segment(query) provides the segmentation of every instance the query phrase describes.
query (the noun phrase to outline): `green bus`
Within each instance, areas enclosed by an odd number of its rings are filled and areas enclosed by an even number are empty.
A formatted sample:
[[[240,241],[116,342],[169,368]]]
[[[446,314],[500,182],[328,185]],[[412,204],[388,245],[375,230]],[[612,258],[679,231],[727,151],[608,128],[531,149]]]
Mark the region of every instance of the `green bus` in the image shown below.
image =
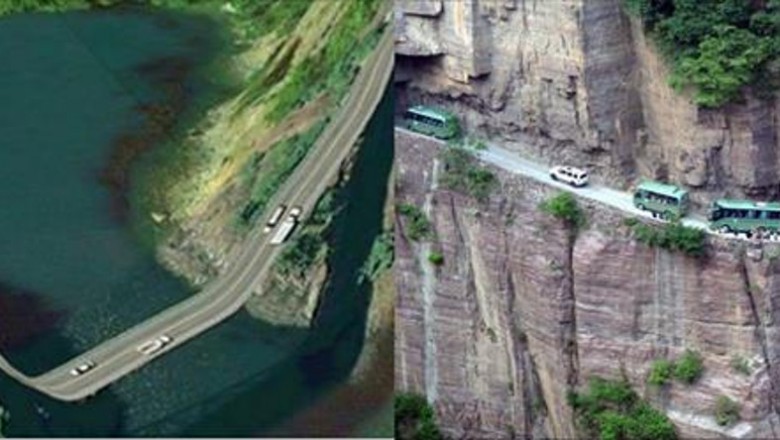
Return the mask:
[[[739,233],[756,234],[760,236],[780,231],[780,203],[774,203],[755,202],[747,200],[736,200],[720,199],[712,202],[709,213],[710,228],[725,233]]]
[[[636,188],[633,195],[633,203],[638,209],[648,211],[652,213],[655,218],[657,216],[668,220],[677,219],[685,216],[690,204],[688,192],[682,188],[672,185],[651,181],[642,181]]]
[[[404,117],[406,121],[406,127],[413,131],[443,139],[450,139],[456,137],[460,134],[460,128],[456,117],[452,114],[446,111],[424,106],[415,106],[410,108],[405,112]]]

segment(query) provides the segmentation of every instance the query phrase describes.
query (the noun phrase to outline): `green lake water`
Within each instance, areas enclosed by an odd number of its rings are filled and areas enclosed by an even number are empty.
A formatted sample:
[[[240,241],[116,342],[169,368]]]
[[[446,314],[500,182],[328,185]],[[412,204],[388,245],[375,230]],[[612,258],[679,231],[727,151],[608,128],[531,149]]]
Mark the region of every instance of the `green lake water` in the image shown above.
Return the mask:
[[[43,372],[192,294],[184,284],[159,266],[128,223],[117,218],[111,192],[97,179],[109,156],[116,137],[142,126],[136,106],[161,99],[158,85],[148,67],[184,60],[192,67],[184,78],[188,106],[194,110],[223,91],[207,74],[209,65],[225,47],[224,34],[215,23],[202,17],[138,10],[20,15],[0,18],[0,171],[0,284],[33,293],[47,308],[61,312],[61,319],[43,334],[3,354],[29,375]],[[391,119],[391,102],[387,95],[368,132],[350,184],[340,196],[350,202],[337,219],[332,239],[334,277],[313,332],[304,332],[270,327],[243,312],[78,405],[52,401],[0,374],[0,400],[12,415],[6,434],[13,436],[135,436],[166,435],[241,436],[262,435],[342,385],[360,351],[370,288],[356,286],[357,273],[381,227],[382,207],[392,160],[392,126],[378,121]],[[360,420],[344,420],[345,426],[358,425]]]

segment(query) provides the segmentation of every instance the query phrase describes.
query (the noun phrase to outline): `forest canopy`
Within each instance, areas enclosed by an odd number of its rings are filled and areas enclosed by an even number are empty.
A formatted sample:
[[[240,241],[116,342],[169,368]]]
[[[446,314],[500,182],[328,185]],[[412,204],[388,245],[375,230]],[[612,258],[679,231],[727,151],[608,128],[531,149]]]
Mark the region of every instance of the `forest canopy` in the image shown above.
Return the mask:
[[[752,86],[758,97],[767,97],[778,87],[774,78],[780,70],[780,0],[624,0],[630,12],[641,19],[647,32],[657,44],[672,68],[671,85],[678,90],[690,88],[694,90],[694,101],[702,107],[717,107],[740,99],[744,86]]]

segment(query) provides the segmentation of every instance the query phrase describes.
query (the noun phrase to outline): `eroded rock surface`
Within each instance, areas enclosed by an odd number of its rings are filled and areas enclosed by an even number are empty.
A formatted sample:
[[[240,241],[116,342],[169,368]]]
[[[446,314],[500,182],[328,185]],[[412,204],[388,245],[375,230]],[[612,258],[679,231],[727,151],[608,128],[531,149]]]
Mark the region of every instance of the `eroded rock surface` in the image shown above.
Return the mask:
[[[615,378],[625,375],[636,390],[670,417],[685,438],[780,438],[780,420],[777,416],[780,342],[777,323],[780,294],[780,251],[774,246],[746,249],[746,243],[712,239],[707,257],[699,260],[636,243],[619,213],[601,205],[585,205],[589,224],[574,237],[559,221],[540,212],[537,204],[553,194],[547,186],[493,168],[501,187],[484,203],[438,186],[437,143],[396,132],[397,199],[426,209],[435,234],[424,243],[407,239],[405,217],[396,217],[396,387],[426,394],[433,402],[445,433],[456,438],[573,438],[577,436],[566,395],[594,375]],[[700,380],[690,387],[676,382],[660,393],[647,387],[646,377],[654,359],[679,357],[686,349],[699,351],[706,367]],[[713,418],[713,405],[720,394],[741,403],[741,422],[729,428],[718,427]],[[434,249],[444,254],[444,264],[437,268],[427,261],[427,250]],[[739,374],[731,364],[735,356],[747,360],[750,374]]]
[[[499,141],[516,150],[553,161],[567,160],[591,166],[613,183],[621,185],[640,176],[662,178],[697,189],[694,198],[698,203],[714,195],[777,196],[779,179],[777,99],[759,100],[748,90],[745,101],[716,110],[701,110],[692,103],[691,95],[674,92],[668,85],[668,70],[652,44],[646,40],[640,27],[625,14],[622,0],[577,0],[555,1],[517,0],[467,0],[459,1],[397,2],[396,50],[398,55],[396,81],[405,84],[403,100],[443,103],[460,114],[469,131]]]

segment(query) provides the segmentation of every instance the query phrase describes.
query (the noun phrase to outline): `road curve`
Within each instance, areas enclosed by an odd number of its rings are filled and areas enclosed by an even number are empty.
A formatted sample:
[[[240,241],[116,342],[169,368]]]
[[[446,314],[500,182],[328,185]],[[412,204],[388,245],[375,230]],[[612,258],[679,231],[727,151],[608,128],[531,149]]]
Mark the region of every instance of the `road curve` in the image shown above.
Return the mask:
[[[67,401],[75,401],[88,397],[159,356],[212,327],[238,311],[252,294],[254,288],[267,273],[280,249],[268,243],[270,237],[261,233],[261,228],[256,228],[247,238],[244,247],[222,276],[205,286],[202,291],[40,376],[28,377],[15,368],[0,355],[0,369],[18,381],[56,399]],[[320,136],[310,152],[274,197],[269,206],[283,203],[303,206],[304,215],[313,209],[317,201],[339,169],[373,114],[392,76],[393,55],[392,32],[386,29],[375,51],[366,59],[338,113]],[[154,355],[144,355],[137,351],[137,346],[162,334],[170,335],[174,340]],[[85,374],[74,377],[68,373],[71,369],[87,360],[95,361],[96,367]]]
[[[575,188],[552,179],[549,174],[549,166],[530,161],[516,153],[494,145],[487,145],[487,149],[475,151],[475,155],[484,162],[489,163],[512,173],[519,174],[564,191],[570,192],[576,196],[610,206],[631,215],[653,219],[652,214],[634,207],[631,193],[618,190],[594,183],[582,188]],[[683,225],[705,231],[709,234],[731,239],[748,239],[743,236],[725,235],[710,229],[707,221],[704,216],[694,213],[688,215],[681,220]],[[436,142],[442,145],[447,145],[444,141],[411,131],[402,127],[395,127],[396,131],[412,136]]]

